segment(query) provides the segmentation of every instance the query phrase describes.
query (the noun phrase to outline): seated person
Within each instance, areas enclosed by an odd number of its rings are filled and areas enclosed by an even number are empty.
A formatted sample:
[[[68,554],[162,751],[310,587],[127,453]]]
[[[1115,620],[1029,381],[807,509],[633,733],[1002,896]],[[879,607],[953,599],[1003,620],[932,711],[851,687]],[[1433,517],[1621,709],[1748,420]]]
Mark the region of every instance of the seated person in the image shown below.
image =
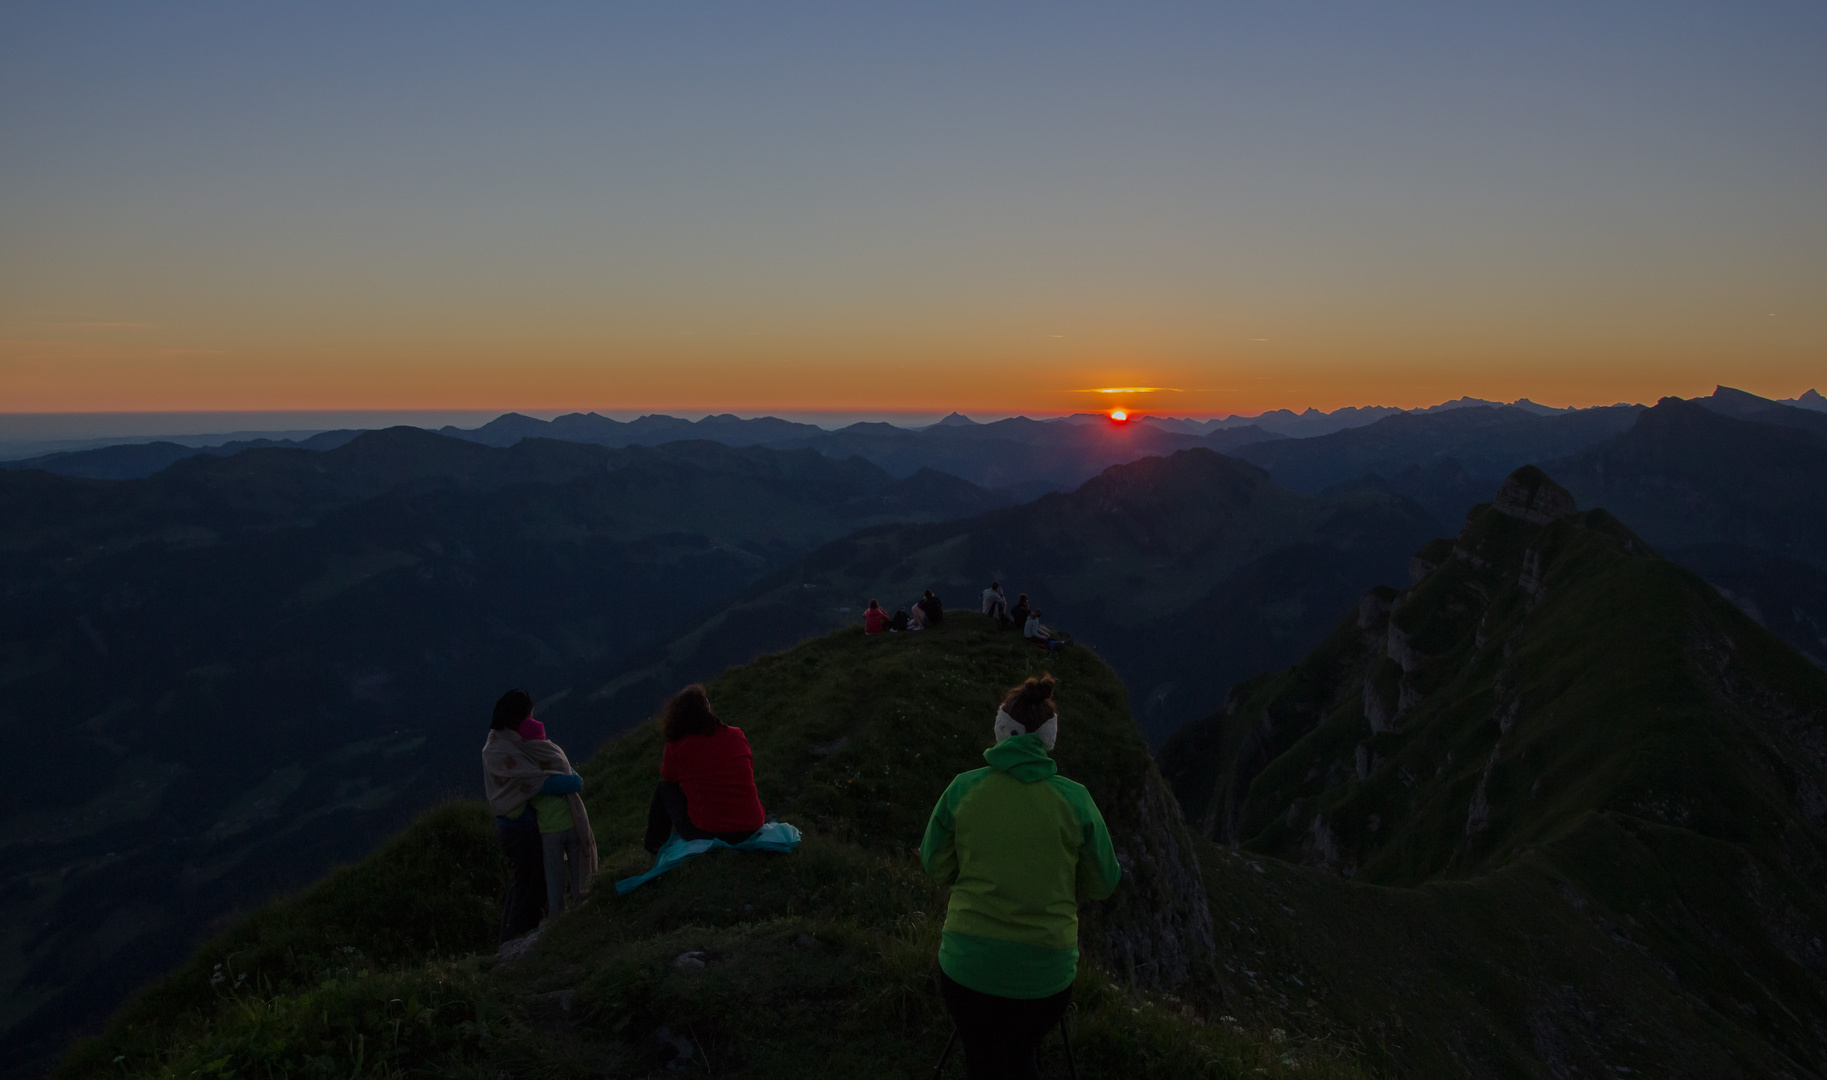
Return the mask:
[[[982,614],[996,618],[999,622],[1006,623],[1009,616],[1007,599],[1001,589],[999,582],[993,581],[989,587],[983,591],[981,599]]]
[[[1029,597],[1025,594],[1019,594],[1016,604],[1009,612],[1009,621],[1015,628],[1024,630],[1030,613]]]
[[[1038,609],[1033,609],[1025,622],[1023,632],[1024,636],[1039,646],[1053,651],[1063,646],[1064,640],[1050,628],[1043,625],[1040,621],[1043,613]]]
[[[926,612],[921,602],[917,601],[908,610],[908,629],[914,631],[926,629]]]
[[[705,688],[694,683],[677,694],[665,708],[660,719],[665,741],[660,769],[661,780],[652,799],[644,847],[656,854],[675,831],[684,840],[718,839],[733,845],[747,840],[767,822],[754,780],[752,751],[742,731],[721,721],[711,710]]]
[[[890,617],[886,611],[882,609],[876,599],[871,599],[863,615],[865,633],[869,635],[875,635],[883,633],[887,630],[890,622]]]
[[[923,598],[915,605],[924,613],[923,624],[928,627],[935,627],[941,624],[943,620],[943,606],[941,601],[929,588],[923,591]]]

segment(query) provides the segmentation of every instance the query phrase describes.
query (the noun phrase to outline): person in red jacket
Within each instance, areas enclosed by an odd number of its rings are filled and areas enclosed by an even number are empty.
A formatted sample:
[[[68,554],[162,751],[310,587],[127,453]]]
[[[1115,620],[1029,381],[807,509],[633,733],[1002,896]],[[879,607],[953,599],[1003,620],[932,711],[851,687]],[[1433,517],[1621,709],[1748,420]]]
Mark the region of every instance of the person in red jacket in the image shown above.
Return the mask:
[[[667,704],[660,719],[665,740],[660,769],[661,778],[652,800],[644,847],[656,854],[675,831],[684,841],[715,838],[733,845],[749,839],[767,820],[754,780],[752,751],[742,731],[723,722],[712,712],[705,687],[695,684],[683,689]]]
[[[891,618],[886,611],[882,609],[876,599],[871,599],[863,615],[865,633],[871,635],[884,633],[887,629]]]

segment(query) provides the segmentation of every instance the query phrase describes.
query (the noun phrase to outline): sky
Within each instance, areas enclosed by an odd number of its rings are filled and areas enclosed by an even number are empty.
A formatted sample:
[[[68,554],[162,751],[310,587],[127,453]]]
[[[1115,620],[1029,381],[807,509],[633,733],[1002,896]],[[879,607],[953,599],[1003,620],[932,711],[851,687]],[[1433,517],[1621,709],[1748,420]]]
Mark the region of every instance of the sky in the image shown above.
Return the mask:
[[[1048,414],[1120,406],[1182,416],[1436,402],[1464,395],[1575,406],[1706,394],[1718,382],[1781,398],[1827,383],[1827,5],[1808,3],[585,4],[76,2],[0,8],[0,413],[207,410],[450,410]]]

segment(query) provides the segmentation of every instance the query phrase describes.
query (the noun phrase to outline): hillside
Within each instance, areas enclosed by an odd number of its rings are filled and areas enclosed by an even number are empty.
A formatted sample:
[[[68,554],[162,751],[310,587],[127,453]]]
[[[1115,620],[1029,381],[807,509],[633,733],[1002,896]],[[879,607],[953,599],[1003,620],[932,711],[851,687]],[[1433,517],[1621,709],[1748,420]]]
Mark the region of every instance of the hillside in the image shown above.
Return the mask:
[[[1001,579],[1010,602],[1025,591],[1054,624],[1097,650],[1125,680],[1145,736],[1157,743],[1184,722],[1218,707],[1230,683],[1287,663],[1326,634],[1338,609],[1366,588],[1402,574],[1410,551],[1439,530],[1433,519],[1407,499],[1367,490],[1321,497],[1287,491],[1252,465],[1196,448],[1111,468],[1075,491],[953,522],[867,529],[822,547],[668,642],[641,654],[590,693],[620,715],[644,715],[669,686],[704,677],[757,654],[853,622],[872,596],[892,610],[907,608],[930,586],[953,608],[975,609],[990,578]]]
[[[215,919],[232,916],[366,852],[420,809],[472,784],[474,764],[462,732],[477,700],[519,683],[540,691],[543,711],[589,746],[612,732],[598,712],[565,693],[820,544],[868,524],[974,514],[1001,502],[959,479],[928,472],[898,480],[864,461],[705,443],[619,450],[537,439],[501,450],[407,428],[370,432],[332,450],[252,449],[230,457],[194,456],[142,481],[88,481],[33,471],[0,471],[0,668],[9,693],[0,704],[0,730],[41,744],[49,737],[76,755],[78,769],[24,769],[0,794],[0,926],[0,1057],[26,1057],[97,1020],[134,988],[179,961]]]
[[[1376,887],[1360,904],[1381,926],[1343,922],[1342,893],[1285,871],[1289,888],[1331,905],[1322,940],[1284,932],[1281,956],[1325,970],[1380,956],[1390,985],[1422,998],[1457,999],[1469,1030],[1490,1027],[1484,1054],[1491,1075],[1599,1075],[1620,1065],[1660,1077],[1815,1076],[1827,1068],[1827,836],[1821,792],[1827,789],[1827,677],[1688,571],[1656,555],[1605,510],[1578,512],[1569,494],[1532,467],[1507,480],[1494,503],[1477,508],[1456,540],[1435,541],[1416,555],[1411,588],[1372,590],[1324,643],[1293,667],[1237,686],[1223,711],[1177,734],[1160,760],[1195,828],[1269,862],[1271,857]],[[1465,1056],[1439,1018],[1409,1030],[1417,1040]],[[1365,992],[1343,995],[1337,1016],[1372,1015]],[[1288,921],[1311,927],[1319,910],[1287,902]],[[1400,1019],[1426,1020],[1431,1008],[1413,1004]]]
[[[1122,685],[1083,649],[1049,658],[977,617],[961,616],[934,633],[870,639],[846,629],[726,673],[710,686],[716,708],[752,740],[760,789],[771,810],[805,830],[805,843],[790,857],[713,853],[620,898],[606,882],[647,865],[637,845],[661,747],[650,725],[610,742],[581,768],[604,865],[592,898],[544,932],[525,958],[499,962],[490,950],[502,871],[481,807],[466,802],[439,809],[364,862],[246,920],[203,948],[190,964],[136,1000],[59,1069],[60,1078],[302,1073],[513,1077],[697,1075],[748,1077],[929,1077],[949,1030],[933,974],[944,895],[921,875],[914,850],[932,803],[954,772],[978,766],[1000,690],[1045,667],[1059,677],[1061,771],[1087,784],[1106,815],[1127,875],[1115,898],[1084,911],[1075,1049],[1085,1077],[1340,1077],[1358,1075],[1335,1046],[1237,1022],[1212,990],[1235,934],[1211,925],[1200,863],[1126,710]],[[1043,1066],[1062,1070],[1057,1040],[1047,1042]]]

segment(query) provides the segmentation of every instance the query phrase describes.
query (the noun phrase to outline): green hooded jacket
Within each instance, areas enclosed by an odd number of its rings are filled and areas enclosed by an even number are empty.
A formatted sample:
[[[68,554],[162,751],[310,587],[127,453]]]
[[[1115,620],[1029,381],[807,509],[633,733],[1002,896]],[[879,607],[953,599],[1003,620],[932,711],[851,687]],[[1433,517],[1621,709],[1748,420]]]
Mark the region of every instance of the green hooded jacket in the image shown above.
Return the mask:
[[[1019,999],[1048,997],[1071,986],[1078,964],[1078,895],[1101,900],[1112,893],[1121,875],[1107,828],[1086,787],[1060,775],[1037,734],[1012,736],[983,753],[990,766],[957,775],[932,811],[920,852],[926,873],[952,888],[939,956],[941,969],[957,983],[986,994]]]

